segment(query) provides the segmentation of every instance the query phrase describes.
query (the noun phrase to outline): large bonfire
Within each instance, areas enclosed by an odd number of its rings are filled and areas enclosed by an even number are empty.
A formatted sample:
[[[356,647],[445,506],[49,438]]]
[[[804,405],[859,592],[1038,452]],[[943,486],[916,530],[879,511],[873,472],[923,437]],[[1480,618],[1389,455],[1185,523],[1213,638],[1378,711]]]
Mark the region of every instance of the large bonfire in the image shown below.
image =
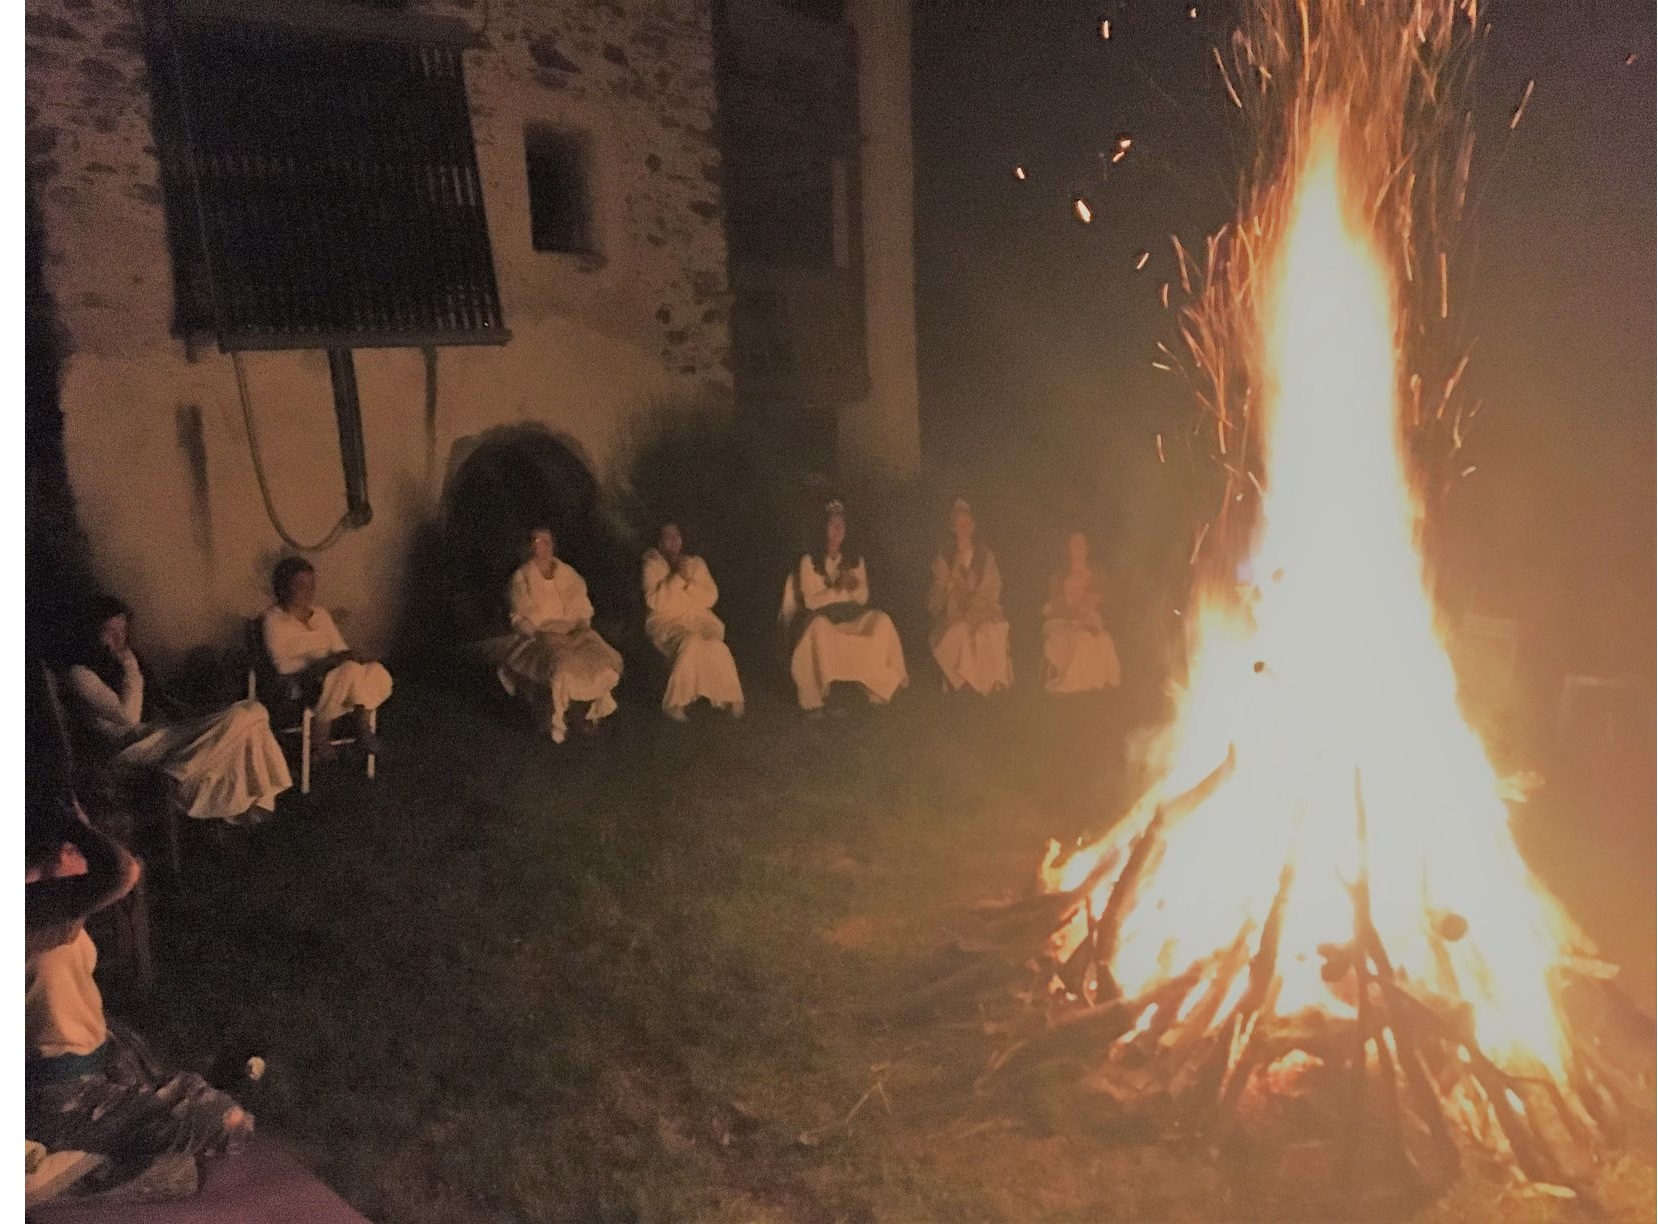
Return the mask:
[[[1340,1102],[1350,1149],[1438,1184],[1468,1150],[1485,1152],[1534,1182],[1568,1182],[1573,1157],[1616,1119],[1631,1089],[1591,1040],[1574,1037],[1565,1005],[1576,979],[1606,974],[1516,852],[1502,783],[1463,714],[1423,568],[1423,482],[1411,442],[1455,417],[1454,376],[1428,378],[1433,321],[1448,316],[1446,242],[1466,191],[1471,140],[1450,105],[1479,33],[1475,0],[1258,0],[1219,66],[1235,103],[1255,114],[1263,155],[1237,221],[1210,246],[1207,274],[1181,321],[1232,484],[1198,561],[1185,684],[1144,799],[1100,841],[1047,856],[1039,896],[983,914],[983,939],[1039,950],[1042,1024],[997,1057],[991,1079],[1063,1053],[1125,1110],[1155,1102],[1180,1124],[1222,1134],[1266,1100],[1309,1094]]]

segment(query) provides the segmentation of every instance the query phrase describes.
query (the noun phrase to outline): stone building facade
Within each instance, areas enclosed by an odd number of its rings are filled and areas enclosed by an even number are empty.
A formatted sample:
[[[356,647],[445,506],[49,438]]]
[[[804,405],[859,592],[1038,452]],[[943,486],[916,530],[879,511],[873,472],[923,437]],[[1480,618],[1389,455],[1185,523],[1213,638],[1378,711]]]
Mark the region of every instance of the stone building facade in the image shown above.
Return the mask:
[[[242,377],[212,336],[180,325],[173,257],[181,204],[171,197],[152,106],[159,71],[155,13],[185,7],[220,18],[305,22],[309,12],[368,31],[421,21],[462,41],[467,102],[507,343],[458,347],[362,347],[354,354],[372,519],[315,556],[327,605],[347,612],[346,635],[370,651],[387,649],[406,615],[414,542],[442,523],[449,495],[470,459],[506,431],[529,429],[566,453],[593,489],[612,489],[624,478],[630,448],[660,412],[727,410],[733,401],[729,275],[716,110],[716,14],[705,0],[26,0],[26,137],[28,186],[44,232],[44,275],[62,345],[60,396],[66,466],[99,581],[139,610],[144,644],[163,661],[196,645],[233,643],[239,621],[264,606],[269,568],[285,551],[260,487],[289,535],[308,543],[326,535],[344,510],[341,448],[327,356],[321,349],[242,352]],[[870,288],[894,341],[882,341],[884,381],[898,383],[897,433],[914,433],[913,308],[909,294],[907,9],[880,71],[898,74],[873,94],[903,130],[875,142],[902,159],[879,204],[891,220],[879,258],[899,262],[897,289]],[[537,250],[525,156],[532,131],[570,138],[582,152],[586,240],[579,251]],[[866,405],[850,416],[852,449],[903,466],[908,443]],[[884,4],[865,5],[891,28]]]
[[[542,424],[602,481],[610,475],[646,414],[660,406],[729,398],[726,253],[721,217],[709,0],[628,0],[621,2],[491,0],[488,12],[462,1],[446,9],[481,32],[464,59],[472,124],[508,344],[438,349],[434,371],[418,348],[359,349],[356,355],[373,520],[317,557],[329,604],[351,610],[350,636],[372,650],[388,643],[412,534],[441,514],[446,484],[485,430],[528,422]],[[167,219],[151,113],[143,0],[28,0],[26,29],[28,178],[43,220],[46,280],[65,345],[60,398],[68,472],[101,581],[139,609],[151,650],[174,654],[197,642],[233,640],[234,621],[262,607],[270,565],[283,550],[262,505],[232,362],[207,336],[176,336]],[[320,350],[245,353],[246,386],[273,503],[289,532],[305,541],[322,537],[343,510],[341,464],[326,358]],[[537,123],[580,134],[590,149],[593,252],[567,255],[532,251],[524,131]]]

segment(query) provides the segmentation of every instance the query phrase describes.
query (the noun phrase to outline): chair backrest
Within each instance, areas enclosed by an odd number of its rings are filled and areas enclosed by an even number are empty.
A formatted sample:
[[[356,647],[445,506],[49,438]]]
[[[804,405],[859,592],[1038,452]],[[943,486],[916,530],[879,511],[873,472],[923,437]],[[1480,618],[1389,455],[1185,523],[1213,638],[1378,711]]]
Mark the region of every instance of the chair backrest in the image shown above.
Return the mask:
[[[296,679],[279,675],[271,658],[264,635],[264,619],[262,615],[247,619],[244,629],[244,646],[248,666],[247,671],[248,699],[264,703],[275,718],[290,711],[286,709],[301,700],[300,688]]]

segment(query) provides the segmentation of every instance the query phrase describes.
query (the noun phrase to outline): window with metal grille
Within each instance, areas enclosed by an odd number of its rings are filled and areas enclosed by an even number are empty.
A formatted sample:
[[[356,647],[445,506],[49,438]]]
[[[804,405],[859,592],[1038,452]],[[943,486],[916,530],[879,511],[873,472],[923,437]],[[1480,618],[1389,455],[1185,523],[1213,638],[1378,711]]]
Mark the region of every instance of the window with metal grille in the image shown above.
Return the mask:
[[[411,42],[376,41],[290,27],[196,20],[178,23],[172,30],[174,134],[182,146],[169,186],[184,191],[192,226],[175,224],[181,327],[188,329],[203,305],[223,349],[373,347],[505,342],[508,337],[501,315],[459,49]]]
[[[525,153],[533,248],[536,252],[593,253],[596,249],[592,224],[589,179],[590,158],[587,140],[579,135],[534,124],[525,130]]]

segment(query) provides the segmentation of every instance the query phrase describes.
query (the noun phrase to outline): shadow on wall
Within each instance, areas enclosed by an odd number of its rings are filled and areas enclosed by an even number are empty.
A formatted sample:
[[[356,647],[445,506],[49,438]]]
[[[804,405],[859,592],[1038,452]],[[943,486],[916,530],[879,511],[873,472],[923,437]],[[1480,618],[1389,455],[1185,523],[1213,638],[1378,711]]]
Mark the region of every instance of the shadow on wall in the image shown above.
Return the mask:
[[[584,576],[599,614],[598,625],[626,616],[628,591],[620,561],[628,552],[603,513],[598,483],[576,442],[532,422],[495,428],[457,442],[451,453],[439,520],[419,528],[412,543],[405,584],[404,611],[393,654],[405,665],[421,665],[453,657],[457,648],[509,631],[505,591],[511,574],[521,562],[529,529],[542,524],[554,528],[560,554]]]
[[[637,432],[626,463],[625,516],[638,543],[631,560],[636,603],[643,603],[638,587],[639,554],[655,544],[661,524],[671,520],[681,525],[689,549],[706,560],[721,591],[717,611],[725,622],[735,652],[753,654],[769,642],[784,577],[795,554],[794,524],[806,480],[793,458],[766,446],[761,431],[739,421],[721,405],[684,405],[664,403],[648,415]]]

